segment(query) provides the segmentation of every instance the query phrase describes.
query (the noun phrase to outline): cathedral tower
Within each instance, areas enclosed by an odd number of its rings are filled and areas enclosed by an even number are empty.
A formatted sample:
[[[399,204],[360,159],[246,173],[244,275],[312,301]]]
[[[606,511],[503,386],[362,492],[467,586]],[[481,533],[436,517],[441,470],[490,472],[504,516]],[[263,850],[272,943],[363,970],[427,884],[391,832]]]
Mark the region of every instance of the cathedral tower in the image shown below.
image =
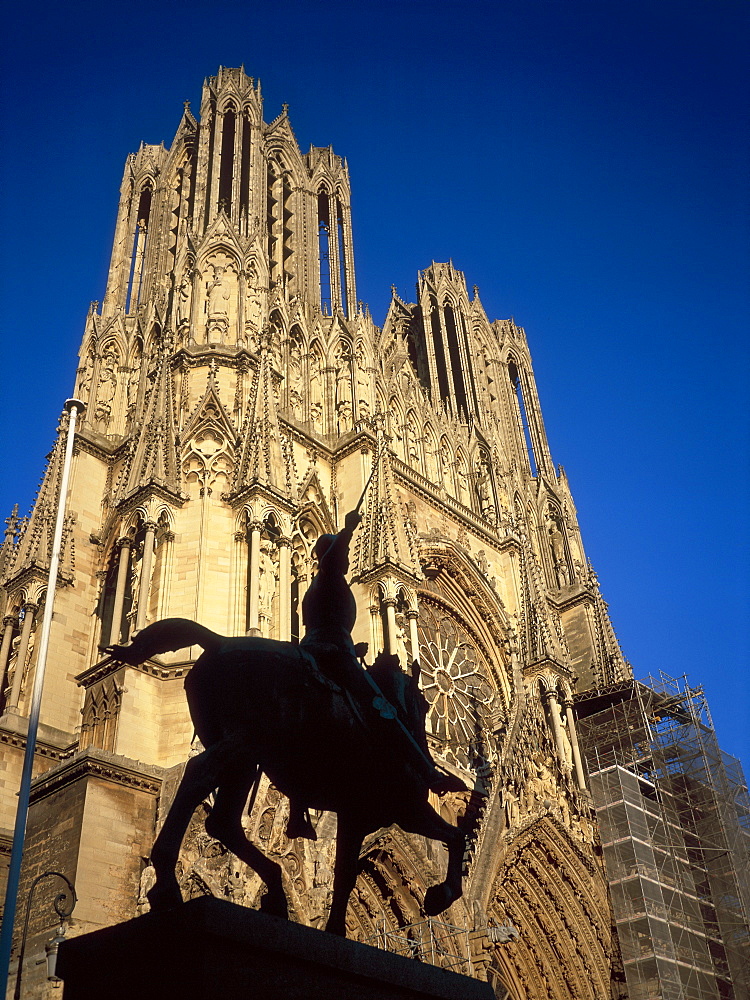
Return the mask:
[[[514,999],[615,997],[618,956],[573,711],[573,693],[630,679],[585,552],[568,483],[547,444],[526,335],[512,320],[491,320],[453,263],[433,263],[419,274],[414,303],[393,295],[382,329],[357,302],[348,168],[329,146],[300,151],[285,110],[266,125],[260,86],[240,69],[223,69],[205,82],[198,119],[186,104],[171,147],[143,144],[125,163],[106,293],[87,316],[74,392],[88,407],[77,433],[62,563],[58,580],[27,845],[26,883],[50,864],[76,879],[78,931],[128,918],[143,909],[150,847],[194,738],[181,687],[197,651],[162,655],[137,668],[114,661],[102,651],[164,616],[194,618],[217,632],[298,640],[301,599],[314,571],[313,546],[318,534],[338,530],[373,472],[352,549],[351,575],[359,607],[354,639],[420,662],[432,753],[473,790],[441,799],[440,810],[467,831],[466,895],[445,916],[458,931],[443,947]],[[29,519],[11,518],[1,556],[3,607],[1,736],[4,753],[0,827],[11,828],[35,658],[35,630],[43,601],[62,456],[62,426]],[[423,893],[444,861],[441,850],[393,828],[368,842],[349,912],[349,934],[367,941],[420,924]],[[285,800],[265,782],[248,823],[248,835],[282,863],[295,919],[318,925],[330,888],[332,816],[319,816],[317,843],[285,840]],[[236,859],[217,850],[196,822],[182,852],[184,895],[208,892],[255,906],[261,884]],[[505,947],[493,942],[492,927],[515,924],[522,936]],[[31,931],[44,938],[42,917]]]

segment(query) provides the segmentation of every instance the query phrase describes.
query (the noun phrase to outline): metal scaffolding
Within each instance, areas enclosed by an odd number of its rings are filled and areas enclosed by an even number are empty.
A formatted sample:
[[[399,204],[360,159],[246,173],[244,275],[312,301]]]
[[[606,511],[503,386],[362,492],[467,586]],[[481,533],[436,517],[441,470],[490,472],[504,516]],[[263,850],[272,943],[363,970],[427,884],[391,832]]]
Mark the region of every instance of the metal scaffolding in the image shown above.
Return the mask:
[[[365,939],[364,943],[406,957],[466,975],[473,976],[474,972],[471,955],[470,932],[464,928],[438,921],[432,918],[410,924],[395,930],[390,928],[384,923],[377,933]]]
[[[643,682],[628,680],[600,690],[584,692],[576,698],[579,740],[587,763],[630,1000],[750,1000],[750,802],[741,764],[719,748],[703,691],[663,674]]]

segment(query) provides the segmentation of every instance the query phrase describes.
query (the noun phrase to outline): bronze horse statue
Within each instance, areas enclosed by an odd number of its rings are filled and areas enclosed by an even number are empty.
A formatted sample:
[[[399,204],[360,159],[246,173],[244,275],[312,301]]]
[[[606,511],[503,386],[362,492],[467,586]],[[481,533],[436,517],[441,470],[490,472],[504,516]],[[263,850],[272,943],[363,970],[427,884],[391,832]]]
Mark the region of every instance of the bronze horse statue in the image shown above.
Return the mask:
[[[261,911],[288,918],[280,867],[247,839],[240,820],[250,792],[263,771],[282,793],[312,809],[336,812],[338,820],[333,897],[326,930],[344,937],[347,904],[357,877],[361,845],[367,834],[395,823],[405,831],[444,842],[450,853],[445,881],[427,889],[422,907],[427,915],[437,915],[462,895],[462,866],[465,838],[461,830],[445,821],[428,802],[428,785],[423,769],[404,745],[407,739],[427,750],[423,727],[427,706],[414,669],[410,678],[398,671],[397,658],[380,656],[379,661],[393,660],[403,683],[390,689],[383,683],[382,718],[319,671],[312,657],[295,644],[256,637],[225,638],[187,619],[166,619],[144,628],[129,646],[110,646],[108,652],[116,659],[136,666],[156,654],[198,644],[204,651],[185,678],[185,690],[195,730],[205,750],[188,760],[183,777],[151,855],[157,880],[147,896],[153,909],[169,908],[182,902],[175,869],[182,840],[195,809],[209,795],[215,792],[214,806],[206,820],[206,831],[257,873],[266,885]],[[388,679],[388,669],[377,672],[378,659],[373,673],[382,683]]]

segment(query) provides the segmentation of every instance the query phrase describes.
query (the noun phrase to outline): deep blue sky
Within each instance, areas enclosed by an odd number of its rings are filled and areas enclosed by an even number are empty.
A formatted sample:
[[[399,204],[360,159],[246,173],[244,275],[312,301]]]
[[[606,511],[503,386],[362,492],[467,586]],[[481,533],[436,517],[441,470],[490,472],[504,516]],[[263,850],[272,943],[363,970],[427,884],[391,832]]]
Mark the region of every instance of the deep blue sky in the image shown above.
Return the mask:
[[[70,395],[86,307],[103,292],[124,157],[142,141],[170,143],[186,98],[197,112],[202,79],[222,65],[240,65],[263,82],[268,122],[286,100],[300,145],[332,145],[350,161],[359,295],[382,322],[392,284],[411,299],[417,269],[448,257],[476,284],[491,318],[512,316],[527,329],[553,458],[567,469],[587,544],[622,645],[638,676],[665,671],[705,685],[722,746],[750,764],[748,652],[750,522],[749,289],[748,3],[738,0],[505,0],[463,3],[429,0],[142,3],[15,3],[4,15],[1,192],[3,235],[0,271],[5,371],[2,388],[0,515],[29,508],[64,398]]]

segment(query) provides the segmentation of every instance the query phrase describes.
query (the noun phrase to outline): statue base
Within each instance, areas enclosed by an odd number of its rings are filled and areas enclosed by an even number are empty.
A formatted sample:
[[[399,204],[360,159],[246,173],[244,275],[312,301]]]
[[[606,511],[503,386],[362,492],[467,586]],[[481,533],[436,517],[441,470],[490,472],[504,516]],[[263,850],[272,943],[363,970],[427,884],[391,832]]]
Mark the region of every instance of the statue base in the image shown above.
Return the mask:
[[[402,1000],[493,1000],[494,992],[487,983],[383,951],[211,897],[200,897],[168,912],[146,914],[124,923],[70,939],[60,946],[56,973],[64,980],[64,1000],[166,1000],[172,996],[185,1000],[231,1000],[251,997],[266,1000]]]

